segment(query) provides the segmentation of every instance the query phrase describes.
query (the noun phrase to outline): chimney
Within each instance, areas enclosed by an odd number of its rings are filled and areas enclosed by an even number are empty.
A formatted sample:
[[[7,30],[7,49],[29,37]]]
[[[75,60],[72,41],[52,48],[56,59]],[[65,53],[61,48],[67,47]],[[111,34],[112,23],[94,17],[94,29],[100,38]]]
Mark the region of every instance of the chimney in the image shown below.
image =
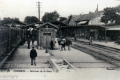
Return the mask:
[[[97,3],[97,7],[95,11],[96,12],[98,12],[98,5]]]

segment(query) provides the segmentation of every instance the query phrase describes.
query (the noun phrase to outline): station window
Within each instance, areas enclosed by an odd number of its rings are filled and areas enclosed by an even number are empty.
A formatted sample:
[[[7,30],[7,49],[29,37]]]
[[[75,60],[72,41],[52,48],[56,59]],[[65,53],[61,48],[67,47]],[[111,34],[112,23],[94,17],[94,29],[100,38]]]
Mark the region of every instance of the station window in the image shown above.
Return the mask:
[[[43,33],[43,36],[47,36],[45,35],[50,36],[51,36],[51,33]]]

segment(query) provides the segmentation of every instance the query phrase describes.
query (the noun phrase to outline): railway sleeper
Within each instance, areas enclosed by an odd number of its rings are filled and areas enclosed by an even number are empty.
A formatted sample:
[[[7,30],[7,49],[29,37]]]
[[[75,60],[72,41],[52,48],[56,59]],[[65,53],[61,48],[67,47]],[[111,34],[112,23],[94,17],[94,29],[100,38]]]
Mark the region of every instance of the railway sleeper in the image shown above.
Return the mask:
[[[112,54],[115,54],[117,55],[120,56],[119,52],[120,52],[120,49],[116,49],[111,47],[107,47],[107,46],[99,45],[99,44],[91,44],[95,46],[91,46],[91,47],[89,46],[90,48],[93,47],[96,48],[97,47],[100,48],[101,50],[103,50]],[[109,51],[105,50],[106,47]],[[78,41],[78,42],[81,42],[81,41]],[[85,41],[84,42],[85,43]],[[111,50],[111,49],[113,49]],[[83,42],[83,41],[82,42]],[[83,46],[83,45],[82,46]],[[103,47],[104,47],[104,48]],[[102,48],[102,49],[101,48]],[[114,50],[114,51],[113,51]],[[116,51],[117,50],[117,51]]]
[[[90,50],[91,49],[88,50],[82,47],[83,48],[79,47],[80,48],[73,46],[75,48],[79,50],[84,52],[93,56],[101,59],[108,62],[109,63],[118,67],[120,67],[120,65],[118,61],[119,60],[117,60],[106,55],[104,55],[98,52]],[[116,62],[117,62],[117,63],[116,64]]]
[[[76,46],[81,47],[84,49],[86,48],[87,49],[90,51],[91,50],[92,51],[96,51],[94,52],[100,53],[100,54],[105,56],[108,57],[115,59],[118,61],[120,61],[120,57],[117,55],[115,55],[111,53],[113,55],[109,55],[107,54],[111,54],[104,51],[98,51],[95,49],[90,48],[81,46],[76,45]]]
[[[92,52],[94,53],[90,53],[91,55],[101,59],[108,62],[109,63],[118,67],[120,67],[120,63],[119,62],[114,60],[114,59],[111,58],[100,54],[96,54],[96,52]]]

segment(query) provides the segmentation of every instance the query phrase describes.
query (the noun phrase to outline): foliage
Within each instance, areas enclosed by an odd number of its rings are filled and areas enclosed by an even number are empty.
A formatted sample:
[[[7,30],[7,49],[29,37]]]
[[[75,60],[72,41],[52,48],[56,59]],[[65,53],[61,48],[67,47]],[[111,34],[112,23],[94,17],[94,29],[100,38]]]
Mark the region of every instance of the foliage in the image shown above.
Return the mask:
[[[25,23],[30,24],[37,22],[40,22],[38,18],[34,16],[26,16],[24,20]]]
[[[9,23],[18,22],[19,20],[19,18],[16,18],[4,17],[2,21],[1,19],[1,24],[0,25],[3,25]]]
[[[120,15],[118,14],[119,12],[117,8],[113,8],[109,7],[110,8],[105,8],[104,11],[103,17],[101,17],[101,22],[104,22],[105,24],[109,22],[107,21],[113,22],[113,20],[116,24],[120,24],[119,21]]]
[[[119,13],[120,11],[120,5],[116,6],[118,7],[115,7]]]
[[[58,21],[59,15],[60,14],[56,12],[58,11],[56,11],[52,12],[48,13],[50,12],[46,12],[42,18],[43,23],[44,22],[47,22]]]
[[[67,19],[66,17],[60,17],[59,21],[61,22]]]

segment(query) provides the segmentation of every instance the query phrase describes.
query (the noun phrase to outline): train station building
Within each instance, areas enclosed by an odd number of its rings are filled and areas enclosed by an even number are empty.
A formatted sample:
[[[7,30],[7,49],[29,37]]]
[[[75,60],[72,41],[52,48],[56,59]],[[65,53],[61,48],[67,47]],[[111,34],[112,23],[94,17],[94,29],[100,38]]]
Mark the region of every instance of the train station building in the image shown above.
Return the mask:
[[[88,14],[78,15],[74,16],[76,15],[71,15],[68,19],[67,21],[63,21],[67,24],[68,24],[68,26],[64,26],[63,28],[64,36],[75,37],[87,39],[89,39],[89,37],[92,37],[93,40],[106,40],[110,41],[117,40],[117,38],[120,34],[120,25],[116,25],[114,22],[110,22],[107,24],[106,24],[102,22],[101,23],[101,18],[103,15],[103,11],[97,11],[93,13],[91,12]]]

